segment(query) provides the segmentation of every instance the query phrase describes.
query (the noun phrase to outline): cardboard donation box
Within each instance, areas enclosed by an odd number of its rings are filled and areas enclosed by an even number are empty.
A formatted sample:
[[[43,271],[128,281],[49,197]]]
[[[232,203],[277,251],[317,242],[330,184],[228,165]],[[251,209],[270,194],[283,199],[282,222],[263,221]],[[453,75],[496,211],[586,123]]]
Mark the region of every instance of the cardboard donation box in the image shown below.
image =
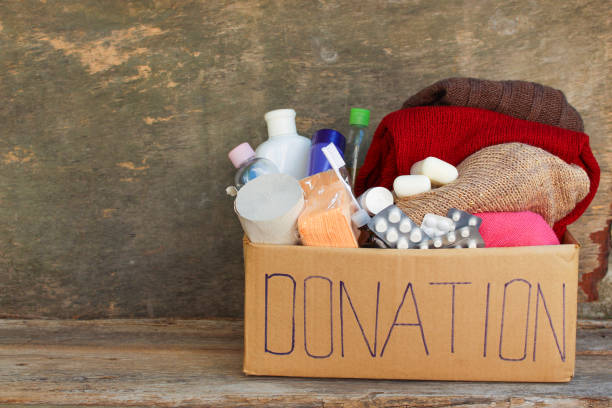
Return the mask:
[[[428,250],[348,249],[254,244],[245,239],[245,373],[255,375],[395,379],[555,382],[568,382],[574,374],[578,259],[579,245],[567,234],[562,245],[532,247]]]

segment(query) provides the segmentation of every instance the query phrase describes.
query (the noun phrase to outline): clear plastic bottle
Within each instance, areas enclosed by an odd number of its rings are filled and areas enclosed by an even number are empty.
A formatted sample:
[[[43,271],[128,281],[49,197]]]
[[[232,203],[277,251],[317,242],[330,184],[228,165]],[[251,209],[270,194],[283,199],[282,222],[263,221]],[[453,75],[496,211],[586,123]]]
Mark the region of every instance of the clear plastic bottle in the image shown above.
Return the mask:
[[[346,144],[345,153],[344,155],[347,168],[349,172],[351,188],[354,190],[356,174],[363,163],[371,141],[367,129],[370,117],[370,110],[359,108],[351,108],[349,121],[350,129]]]
[[[267,124],[269,139],[256,148],[256,153],[258,157],[263,157],[269,159],[277,166],[280,173],[289,174],[299,180],[308,175],[311,145],[310,139],[297,134],[295,119],[296,114],[294,109],[280,109],[266,112],[264,118]]]
[[[229,159],[238,170],[235,176],[235,185],[236,189],[239,189],[248,182],[264,174],[275,174],[279,173],[277,166],[271,161],[265,158],[256,157],[255,152],[249,144],[246,142],[239,145],[230,151],[228,155]]]

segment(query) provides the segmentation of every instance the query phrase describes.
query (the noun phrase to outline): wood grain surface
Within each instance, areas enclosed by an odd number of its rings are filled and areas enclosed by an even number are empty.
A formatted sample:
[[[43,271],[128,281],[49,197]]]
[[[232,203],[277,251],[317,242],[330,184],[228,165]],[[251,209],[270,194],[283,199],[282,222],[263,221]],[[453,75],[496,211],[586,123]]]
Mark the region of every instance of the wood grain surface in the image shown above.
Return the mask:
[[[0,404],[14,404],[120,406],[219,406],[228,407],[251,406],[284,407],[448,407],[612,407],[612,322],[583,321],[579,323],[577,346],[576,377],[568,384],[537,384],[363,380],[250,377],[242,374],[242,322],[238,320],[109,320],[83,321],[0,320]]]
[[[609,270],[612,174],[610,72],[610,2],[605,0],[575,1],[400,0],[284,2],[268,1],[4,0],[0,6],[0,316],[73,318],[122,317],[240,317],[243,305],[242,232],[224,190],[235,173],[225,154],[243,140],[256,146],[267,138],[263,115],[270,108],[295,107],[299,132],[308,136],[323,126],[346,132],[349,108],[355,106],[371,108],[373,129],[384,115],[399,108],[406,98],[426,85],[450,76],[530,80],[562,89],[584,119],[594,153],[603,169],[600,190],[588,212],[570,228],[582,245],[581,264],[580,315],[594,317],[612,316],[612,281]]]

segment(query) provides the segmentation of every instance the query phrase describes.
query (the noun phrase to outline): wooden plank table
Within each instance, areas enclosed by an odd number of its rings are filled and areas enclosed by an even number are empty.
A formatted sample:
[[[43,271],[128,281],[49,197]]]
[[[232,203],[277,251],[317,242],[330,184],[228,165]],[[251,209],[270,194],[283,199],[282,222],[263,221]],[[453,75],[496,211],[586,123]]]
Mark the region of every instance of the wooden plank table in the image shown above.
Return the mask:
[[[437,407],[453,406],[470,407],[612,407],[612,321],[580,321],[577,343],[576,377],[568,384],[543,384],[360,380],[248,377],[242,374],[242,320],[104,320],[82,321],[50,320],[0,320],[0,404],[16,405],[171,406],[206,406],[331,407],[398,406]]]

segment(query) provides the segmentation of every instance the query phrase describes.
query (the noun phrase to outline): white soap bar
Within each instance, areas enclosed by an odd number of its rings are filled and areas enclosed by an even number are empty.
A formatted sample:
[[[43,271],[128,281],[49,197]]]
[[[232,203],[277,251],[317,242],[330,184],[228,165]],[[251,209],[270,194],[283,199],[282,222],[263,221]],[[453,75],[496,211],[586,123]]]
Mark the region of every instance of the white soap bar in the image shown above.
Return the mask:
[[[432,190],[431,189],[431,181],[427,176],[423,175],[404,175],[396,178],[393,184],[394,191],[397,197],[400,198],[418,194]]]
[[[383,187],[374,187],[365,191],[358,199],[358,201],[362,208],[366,210],[371,215],[375,215],[382,210],[387,207],[393,204],[394,201],[392,193],[387,189]]]
[[[434,157],[427,157],[427,158],[413,164],[410,171],[410,175],[426,175],[430,180],[432,185],[439,186],[447,184],[455,180],[459,176],[456,167],[446,162]]]

